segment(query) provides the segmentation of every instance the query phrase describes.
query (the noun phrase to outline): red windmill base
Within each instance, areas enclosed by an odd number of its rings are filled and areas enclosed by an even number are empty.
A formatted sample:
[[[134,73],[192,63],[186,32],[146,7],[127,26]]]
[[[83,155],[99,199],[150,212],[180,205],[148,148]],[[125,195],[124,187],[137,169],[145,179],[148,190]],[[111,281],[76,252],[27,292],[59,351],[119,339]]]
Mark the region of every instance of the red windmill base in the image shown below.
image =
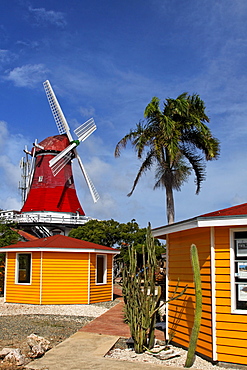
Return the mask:
[[[60,152],[64,150],[69,145],[69,141],[67,135],[57,135],[46,138],[42,141],[34,149],[36,158],[34,172],[30,189],[26,200],[21,210],[21,213],[34,212],[48,212],[73,213],[81,216],[85,215],[76,193],[72,171],[71,165],[71,161],[64,166],[58,174],[54,176],[49,165],[49,161]],[[42,150],[39,146],[44,148]]]

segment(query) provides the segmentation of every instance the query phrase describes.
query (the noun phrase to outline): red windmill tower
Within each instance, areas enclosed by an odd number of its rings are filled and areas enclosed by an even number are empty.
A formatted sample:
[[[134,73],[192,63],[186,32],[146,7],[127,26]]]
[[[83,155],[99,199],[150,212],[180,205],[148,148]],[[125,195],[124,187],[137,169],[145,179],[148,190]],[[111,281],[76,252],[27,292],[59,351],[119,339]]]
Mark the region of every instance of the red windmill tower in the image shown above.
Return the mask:
[[[20,212],[19,223],[30,231],[30,227],[36,234],[40,233],[42,237],[46,234],[62,233],[67,234],[70,229],[86,222],[89,218],[85,216],[76,193],[72,170],[72,159],[76,158],[78,162],[94,201],[97,202],[99,196],[93,184],[85,170],[84,166],[77,152],[76,147],[96,130],[96,126],[92,118],[77,128],[74,132],[78,138],[75,140],[73,139],[67,122],[50,84],[49,81],[45,81],[44,86],[53,115],[58,128],[59,135],[48,137],[39,143],[35,142],[31,152],[24,151],[32,156],[30,168],[26,177],[28,183],[24,187],[25,193],[23,206]]]

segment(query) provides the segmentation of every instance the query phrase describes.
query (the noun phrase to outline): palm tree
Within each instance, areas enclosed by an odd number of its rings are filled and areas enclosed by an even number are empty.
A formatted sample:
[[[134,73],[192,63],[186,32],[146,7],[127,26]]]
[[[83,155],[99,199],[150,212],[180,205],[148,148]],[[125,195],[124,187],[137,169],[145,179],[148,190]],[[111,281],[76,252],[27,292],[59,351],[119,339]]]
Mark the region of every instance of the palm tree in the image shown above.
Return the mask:
[[[175,99],[168,98],[164,103],[162,111],[160,108],[160,101],[157,97],[153,97],[151,101],[147,106],[144,113],[145,121],[139,122],[136,126],[135,130],[132,130],[118,142],[115,151],[115,157],[120,156],[121,149],[126,147],[129,141],[136,151],[139,159],[143,160],[135,179],[131,190],[128,196],[131,196],[142,175],[148,170],[155,166],[155,182],[154,189],[160,187],[164,187],[166,191],[167,219],[169,224],[174,223],[174,203],[173,190],[180,191],[183,184],[188,178],[193,171],[195,175],[196,190],[196,194],[200,193],[201,184],[205,177],[205,161],[216,159],[219,155],[219,141],[213,137],[211,132],[207,125],[209,119],[205,112],[205,104],[196,93],[191,96],[184,92]]]

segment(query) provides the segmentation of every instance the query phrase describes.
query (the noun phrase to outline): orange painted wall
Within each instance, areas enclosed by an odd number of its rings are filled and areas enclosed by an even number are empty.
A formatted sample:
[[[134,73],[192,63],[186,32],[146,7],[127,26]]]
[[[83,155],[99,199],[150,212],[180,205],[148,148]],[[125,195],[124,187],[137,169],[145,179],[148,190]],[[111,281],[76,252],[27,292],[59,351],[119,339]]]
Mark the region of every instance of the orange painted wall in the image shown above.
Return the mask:
[[[42,304],[88,304],[88,253],[72,253],[44,252],[42,260]]]
[[[107,255],[107,283],[96,285],[96,254],[83,253],[57,252],[32,252],[32,270],[31,285],[26,285],[16,284],[15,281],[16,252],[9,252],[7,255],[6,288],[6,302],[13,303],[42,304],[87,304],[112,300],[112,263],[113,255]],[[89,267],[91,271],[89,274]]]
[[[247,314],[239,314],[231,313],[231,297],[230,274],[230,236],[229,227],[219,227],[215,229],[215,262],[216,272],[215,270],[216,278],[216,327],[217,345],[218,361],[242,364],[247,365]]]
[[[201,326],[197,347],[197,351],[208,358],[212,358],[212,338],[211,291],[211,273],[210,268],[211,264],[210,251],[210,228],[204,229],[194,229],[178,232],[173,234],[169,234],[168,239],[168,267],[169,289],[169,296],[170,298],[175,289],[177,283],[179,278],[181,288],[188,284],[188,288],[185,294],[177,300],[170,302],[168,306],[169,314],[169,322],[168,326],[170,335],[174,335],[173,342],[183,346],[188,346],[191,332],[193,326],[194,318],[195,296],[194,292],[193,273],[190,260],[190,247],[193,242],[197,247],[199,256],[201,277],[202,281],[203,307]],[[183,289],[179,289],[179,292]]]
[[[106,284],[96,284],[96,254],[90,254],[90,303],[109,301],[112,300],[112,291],[113,287],[112,282],[112,266],[113,256],[111,255],[106,255],[107,257],[107,277]]]
[[[5,297],[6,302],[11,303],[40,304],[40,252],[32,252],[32,276],[30,285],[24,284],[16,284],[15,282],[16,252],[8,252],[6,257],[7,261],[7,269],[6,274],[7,278],[6,281],[5,293]]]

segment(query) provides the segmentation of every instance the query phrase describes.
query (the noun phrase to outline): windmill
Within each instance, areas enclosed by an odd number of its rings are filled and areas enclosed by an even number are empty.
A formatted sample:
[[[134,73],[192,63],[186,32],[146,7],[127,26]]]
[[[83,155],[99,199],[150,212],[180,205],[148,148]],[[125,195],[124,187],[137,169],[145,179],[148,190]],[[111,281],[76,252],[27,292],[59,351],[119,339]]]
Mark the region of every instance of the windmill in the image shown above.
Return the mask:
[[[62,222],[71,224],[71,220],[82,220],[85,224],[85,214],[78,199],[75,188],[72,170],[72,160],[76,158],[94,202],[98,202],[99,196],[92,182],[87,173],[80,157],[77,151],[77,146],[91,135],[97,128],[92,117],[74,131],[77,139],[73,139],[69,126],[64,115],[48,79],[43,84],[54,119],[58,129],[59,135],[48,137],[40,142],[35,141],[30,153],[26,148],[24,151],[31,156],[31,162],[25,200],[22,208],[20,212],[22,216],[28,216],[32,221],[41,223],[48,218],[51,224],[56,218],[56,225]]]

